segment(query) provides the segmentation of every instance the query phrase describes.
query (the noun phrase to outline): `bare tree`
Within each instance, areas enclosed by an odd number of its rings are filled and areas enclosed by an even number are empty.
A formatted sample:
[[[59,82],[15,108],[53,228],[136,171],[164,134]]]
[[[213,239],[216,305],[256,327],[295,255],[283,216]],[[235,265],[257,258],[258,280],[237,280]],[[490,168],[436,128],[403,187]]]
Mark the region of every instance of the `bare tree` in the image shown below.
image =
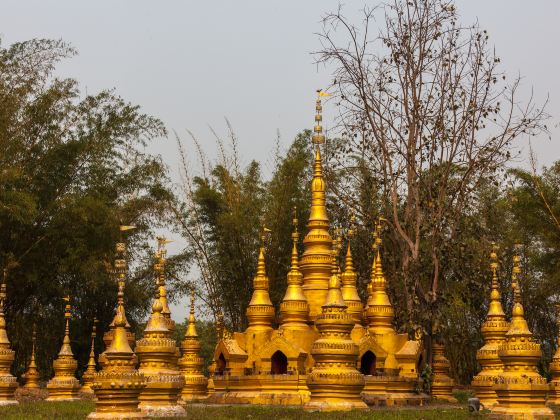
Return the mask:
[[[512,156],[512,141],[523,135],[534,135],[546,129],[544,107],[536,107],[532,97],[523,105],[519,100],[520,77],[509,83],[500,68],[500,60],[489,45],[487,32],[476,25],[460,26],[454,2],[443,0],[396,0],[376,8],[363,10],[363,21],[356,26],[339,11],[324,16],[323,31],[319,35],[323,47],[317,54],[317,61],[333,68],[334,80],[331,88],[340,110],[338,123],[346,142],[339,151],[340,164],[347,170],[349,166],[365,163],[378,179],[385,205],[384,212],[393,230],[400,254],[400,273],[405,286],[407,312],[411,324],[420,320],[429,335],[436,329],[438,297],[445,288],[446,272],[443,263],[446,247],[453,246],[461,216],[469,213],[471,202],[481,182],[500,174],[504,165]],[[350,188],[338,192],[354,207],[358,201]],[[380,33],[372,35],[379,16]],[[351,170],[349,174],[359,175],[363,171]]]

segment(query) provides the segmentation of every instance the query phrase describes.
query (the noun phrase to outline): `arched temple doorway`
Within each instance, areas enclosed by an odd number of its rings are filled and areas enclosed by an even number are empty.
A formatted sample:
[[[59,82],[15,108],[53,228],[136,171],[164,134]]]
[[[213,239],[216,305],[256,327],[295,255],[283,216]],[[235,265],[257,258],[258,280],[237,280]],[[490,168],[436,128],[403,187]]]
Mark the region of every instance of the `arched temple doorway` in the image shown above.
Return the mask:
[[[220,354],[217,361],[216,371],[218,374],[222,374],[225,372],[226,366],[226,360],[222,352]]]
[[[365,375],[376,375],[376,368],[375,364],[376,360],[376,357],[374,353],[368,350],[363,355],[360,360],[360,372]]]
[[[287,372],[288,361],[286,356],[280,351],[276,351],[271,358],[271,374],[286,374]]]

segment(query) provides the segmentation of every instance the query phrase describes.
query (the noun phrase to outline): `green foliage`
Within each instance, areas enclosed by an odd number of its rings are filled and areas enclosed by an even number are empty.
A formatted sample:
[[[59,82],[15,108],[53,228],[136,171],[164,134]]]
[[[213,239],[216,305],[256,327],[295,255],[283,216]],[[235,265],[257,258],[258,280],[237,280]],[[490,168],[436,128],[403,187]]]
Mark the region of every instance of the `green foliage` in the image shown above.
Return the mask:
[[[174,200],[164,166],[159,157],[147,154],[142,150],[150,141],[166,136],[166,131],[161,121],[142,112],[138,106],[128,103],[111,90],[83,96],[76,80],[55,78],[53,73],[60,60],[71,57],[76,52],[64,42],[37,39],[0,48],[0,260],[0,266],[9,267],[7,312],[9,335],[17,355],[14,368],[17,375],[23,371],[31,350],[31,330],[36,323],[38,338],[37,359],[43,378],[49,378],[52,362],[60,347],[64,328],[62,295],[72,296],[73,316],[71,323],[72,348],[80,363],[79,372],[85,367],[90,344],[89,337],[93,318],[98,316],[101,335],[113,317],[117,287],[108,272],[112,261],[120,223],[135,224],[137,229],[128,239],[132,272],[126,293],[127,313],[132,324],[145,315],[153,283],[153,274],[150,267],[154,230],[168,224],[167,205]],[[184,270],[188,256],[182,254],[168,265],[173,270]],[[100,336],[96,344],[97,350],[103,349]]]

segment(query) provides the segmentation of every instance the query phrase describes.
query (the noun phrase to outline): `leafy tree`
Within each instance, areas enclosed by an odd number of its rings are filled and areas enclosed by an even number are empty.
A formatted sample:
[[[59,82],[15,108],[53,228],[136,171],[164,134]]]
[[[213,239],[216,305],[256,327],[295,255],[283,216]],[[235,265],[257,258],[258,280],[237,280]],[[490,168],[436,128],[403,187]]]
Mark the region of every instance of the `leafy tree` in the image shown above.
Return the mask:
[[[100,333],[104,332],[113,316],[116,296],[116,284],[108,272],[111,266],[120,223],[135,224],[138,228],[128,239],[128,243],[132,270],[126,293],[127,312],[133,324],[145,315],[153,282],[150,257],[154,229],[166,225],[168,203],[174,199],[168,183],[165,167],[159,157],[146,154],[143,149],[151,140],[167,135],[162,122],[141,112],[139,107],[125,101],[113,91],[108,90],[92,95],[82,95],[77,80],[55,78],[54,72],[59,62],[74,55],[76,51],[62,41],[36,39],[0,48],[0,216],[0,265],[9,268],[7,313],[9,333],[17,355],[14,370],[19,374],[24,368],[31,350],[31,328],[36,324],[38,336],[38,364],[44,379],[49,378],[52,362],[60,347],[63,331],[63,295],[71,295],[74,316],[71,323],[72,346],[82,369],[87,360],[92,319],[98,316]],[[185,270],[187,255],[179,255],[180,264],[169,264],[175,270]],[[101,351],[101,337],[96,345]]]

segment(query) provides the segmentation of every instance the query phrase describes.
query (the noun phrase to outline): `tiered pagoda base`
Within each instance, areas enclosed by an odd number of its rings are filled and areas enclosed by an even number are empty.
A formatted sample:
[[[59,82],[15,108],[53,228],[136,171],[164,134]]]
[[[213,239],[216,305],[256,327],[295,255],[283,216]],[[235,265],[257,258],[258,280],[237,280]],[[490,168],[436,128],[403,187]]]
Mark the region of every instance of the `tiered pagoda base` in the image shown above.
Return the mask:
[[[18,386],[15,376],[9,375],[11,376],[0,376],[0,406],[13,405],[18,404],[18,401],[14,399],[14,394]]]
[[[417,387],[417,380],[413,378],[409,378],[396,375],[365,375],[365,385],[361,395],[365,403],[371,406],[422,406],[429,401],[430,396],[416,391]]]
[[[485,409],[489,409],[493,407],[497,402],[497,397],[493,387],[495,383],[496,377],[494,376],[483,376],[477,375],[471,383],[471,385],[475,391],[477,397]]]
[[[67,402],[76,401],[80,400],[78,394],[80,387],[79,381],[75,378],[62,379],[54,378],[48,382],[47,386],[48,394],[48,398],[44,401],[55,402]]]
[[[547,401],[547,405],[555,407],[560,407],[560,381],[554,381],[554,380],[550,382],[549,387],[549,392]]]
[[[146,383],[146,387],[141,393],[139,399],[139,409],[148,416],[153,417],[170,417],[185,416],[186,414],[184,407],[178,404],[178,399],[180,395],[180,389],[183,383],[182,377],[178,375],[162,375],[152,377],[145,375]]]
[[[496,384],[494,388],[498,396],[498,403],[491,410],[490,418],[495,419],[507,419],[516,420],[521,419],[525,420],[540,419],[554,419],[555,415],[551,409],[545,406],[545,401],[549,386],[543,380],[543,383],[504,383]]]
[[[310,394],[306,384],[306,375],[296,374],[282,374],[278,375],[268,374],[260,374],[239,376],[221,375],[215,375],[213,379],[215,389],[214,393],[208,396],[205,402],[220,404],[248,404],[263,405],[296,406],[303,405],[309,401]]]

